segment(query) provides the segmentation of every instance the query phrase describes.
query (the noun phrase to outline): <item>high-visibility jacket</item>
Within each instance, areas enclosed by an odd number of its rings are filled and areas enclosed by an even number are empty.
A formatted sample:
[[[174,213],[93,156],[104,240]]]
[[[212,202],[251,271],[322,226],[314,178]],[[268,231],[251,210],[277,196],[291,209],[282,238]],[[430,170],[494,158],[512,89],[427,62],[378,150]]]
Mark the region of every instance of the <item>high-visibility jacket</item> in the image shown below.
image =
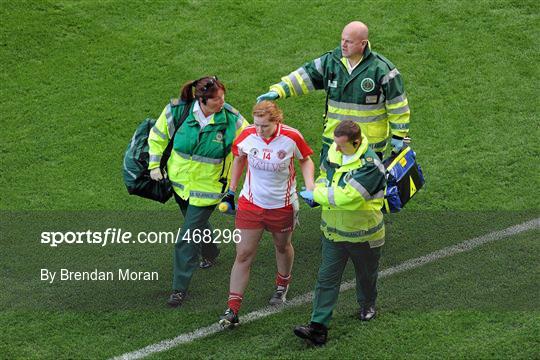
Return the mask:
[[[271,86],[270,90],[276,91],[281,98],[302,95],[315,90],[324,89],[328,94],[328,107],[322,139],[323,143],[327,147],[333,143],[333,132],[341,120],[351,120],[359,123],[363,134],[367,136],[371,148],[378,152],[383,152],[391,134],[403,137],[407,136],[409,130],[410,112],[400,73],[394,65],[384,57],[372,51],[368,42],[361,61],[349,76],[345,60],[339,47],[304,65],[283,78],[281,82]]]
[[[368,241],[372,248],[384,245],[385,230],[381,209],[383,205],[385,183],[385,170],[374,151],[369,148],[366,138],[363,136],[361,145],[350,161],[343,165],[343,154],[337,151],[335,142],[331,145],[327,154],[321,162],[320,176],[317,178],[314,193],[314,200],[322,206],[321,230],[326,238],[331,241],[363,242]]]
[[[167,164],[167,174],[172,184],[174,191],[184,200],[189,199],[190,205],[201,206],[209,206],[219,203],[229,186],[231,166],[233,157],[231,150],[234,140],[248,124],[238,111],[228,104],[225,104],[222,110],[212,116],[208,124],[201,130],[200,126],[193,114],[193,102],[189,114],[175,135],[172,152]],[[162,155],[175,129],[175,124],[182,114],[185,104],[184,102],[171,101],[165,108],[152,129],[149,136],[149,169],[153,169],[159,166]]]

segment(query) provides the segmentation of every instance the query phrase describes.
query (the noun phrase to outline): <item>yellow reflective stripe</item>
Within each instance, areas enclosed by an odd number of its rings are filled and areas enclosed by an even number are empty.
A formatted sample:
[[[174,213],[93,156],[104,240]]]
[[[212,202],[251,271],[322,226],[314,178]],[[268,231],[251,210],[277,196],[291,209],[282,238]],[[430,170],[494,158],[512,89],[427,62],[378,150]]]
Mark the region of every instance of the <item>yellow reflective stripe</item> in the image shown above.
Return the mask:
[[[362,118],[374,117],[382,114],[386,114],[386,109],[383,108],[371,110],[365,110],[347,109],[333,106],[329,105],[328,109],[329,113],[351,116]]]
[[[394,166],[402,159],[403,159],[408,152],[412,150],[410,149],[412,148],[408,147],[400,153],[392,162],[388,167],[388,168],[392,168]]]
[[[360,116],[352,114],[339,114],[329,110],[328,113],[328,119],[340,121],[349,120],[360,123],[373,123],[385,119],[389,116],[384,111],[381,115],[369,116]]]
[[[282,78],[282,80],[289,88],[291,92],[291,96],[295,96],[298,95],[296,91],[290,78],[289,77],[290,75],[287,76]]]
[[[293,92],[297,95],[302,95],[303,92],[300,84],[301,78],[298,76],[297,78],[297,72],[295,71],[291,73],[290,73],[287,78],[289,81],[288,83],[291,88],[292,86]]]
[[[273,91],[277,92],[280,98],[286,98],[285,90],[283,88],[280,84],[273,84],[269,89],[271,91]]]
[[[408,105],[408,101],[406,98],[402,101],[398,102],[391,102],[391,103],[387,101],[386,104],[386,108],[389,109],[394,109],[402,107]]]

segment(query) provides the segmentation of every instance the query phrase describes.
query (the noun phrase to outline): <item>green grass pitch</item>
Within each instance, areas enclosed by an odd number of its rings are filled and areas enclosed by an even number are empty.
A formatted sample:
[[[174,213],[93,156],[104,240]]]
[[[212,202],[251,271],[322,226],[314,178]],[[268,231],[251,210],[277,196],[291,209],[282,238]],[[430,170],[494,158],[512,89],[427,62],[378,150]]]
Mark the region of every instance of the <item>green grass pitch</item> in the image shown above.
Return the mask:
[[[234,247],[224,244],[218,266],[195,274],[186,305],[177,311],[164,307],[172,279],[172,245],[154,244],[48,246],[39,242],[41,231],[100,230],[112,227],[135,231],[176,230],[182,221],[173,200],[164,205],[127,195],[120,172],[123,152],[137,124],[147,116],[157,117],[170,97],[176,97],[182,82],[215,73],[228,87],[227,100],[248,118],[256,97],[284,75],[338,45],[343,25],[357,19],[369,24],[372,49],[389,58],[403,75],[411,109],[411,137],[428,182],[402,213],[386,217],[387,237],[381,264],[382,269],[466,240],[539,217],[539,69],[540,7],[536,1],[404,1],[202,1],[194,0],[172,1],[6,1],[0,1],[0,96],[1,100],[0,163],[0,358],[110,358],[213,324],[225,308]],[[275,315],[155,354],[150,358],[368,358],[372,359],[433,358],[539,358],[540,308],[538,258],[540,251],[538,228],[409,271],[384,278],[379,282],[379,317],[367,325],[355,320],[356,305],[353,291],[342,292],[331,326],[328,346],[311,350],[292,335],[292,326],[309,321],[310,304],[289,308]],[[301,207],[301,226],[294,235],[296,254],[290,298],[312,291],[320,259],[318,211]],[[324,92],[279,101],[287,123],[300,130],[315,150],[319,150]],[[265,307],[272,292],[275,263],[271,242],[266,234],[259,249],[241,315]],[[159,281],[71,281],[48,283],[40,280],[40,268],[81,270],[130,268],[159,272]],[[211,220],[216,228],[232,228],[232,219],[216,213]],[[350,280],[353,275],[349,265],[343,279]]]

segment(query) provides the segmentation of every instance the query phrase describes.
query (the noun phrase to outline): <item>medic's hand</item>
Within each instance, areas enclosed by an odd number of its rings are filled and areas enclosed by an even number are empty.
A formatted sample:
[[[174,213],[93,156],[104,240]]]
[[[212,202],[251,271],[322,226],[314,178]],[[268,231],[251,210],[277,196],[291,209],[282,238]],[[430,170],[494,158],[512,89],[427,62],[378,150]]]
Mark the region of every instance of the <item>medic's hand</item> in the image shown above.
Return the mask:
[[[277,92],[273,91],[269,91],[269,92],[263,94],[258,97],[257,98],[257,103],[258,103],[265,100],[271,100],[269,101],[275,100],[279,98],[279,94]]]
[[[319,204],[318,203],[314,201],[313,195],[313,191],[308,190],[304,190],[299,193],[299,194],[306,203],[307,204],[312,208],[319,206]]]
[[[404,146],[404,138],[394,135],[393,135],[391,139],[392,152],[399,153]]]
[[[150,171],[150,175],[151,179],[155,181],[159,181],[163,179],[163,176],[160,167],[156,167],[158,168],[155,168]]]

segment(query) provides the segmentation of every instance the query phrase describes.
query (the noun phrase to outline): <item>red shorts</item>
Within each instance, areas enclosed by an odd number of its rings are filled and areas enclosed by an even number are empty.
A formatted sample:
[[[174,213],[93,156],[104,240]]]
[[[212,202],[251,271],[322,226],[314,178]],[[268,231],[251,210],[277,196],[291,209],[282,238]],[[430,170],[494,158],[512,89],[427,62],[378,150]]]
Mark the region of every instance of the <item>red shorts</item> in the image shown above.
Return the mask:
[[[297,210],[296,212],[291,204],[283,208],[271,209],[264,209],[248,201],[245,197],[241,196],[238,202],[238,207],[235,220],[235,227],[238,229],[265,229],[273,233],[281,233],[292,232],[297,222]]]

